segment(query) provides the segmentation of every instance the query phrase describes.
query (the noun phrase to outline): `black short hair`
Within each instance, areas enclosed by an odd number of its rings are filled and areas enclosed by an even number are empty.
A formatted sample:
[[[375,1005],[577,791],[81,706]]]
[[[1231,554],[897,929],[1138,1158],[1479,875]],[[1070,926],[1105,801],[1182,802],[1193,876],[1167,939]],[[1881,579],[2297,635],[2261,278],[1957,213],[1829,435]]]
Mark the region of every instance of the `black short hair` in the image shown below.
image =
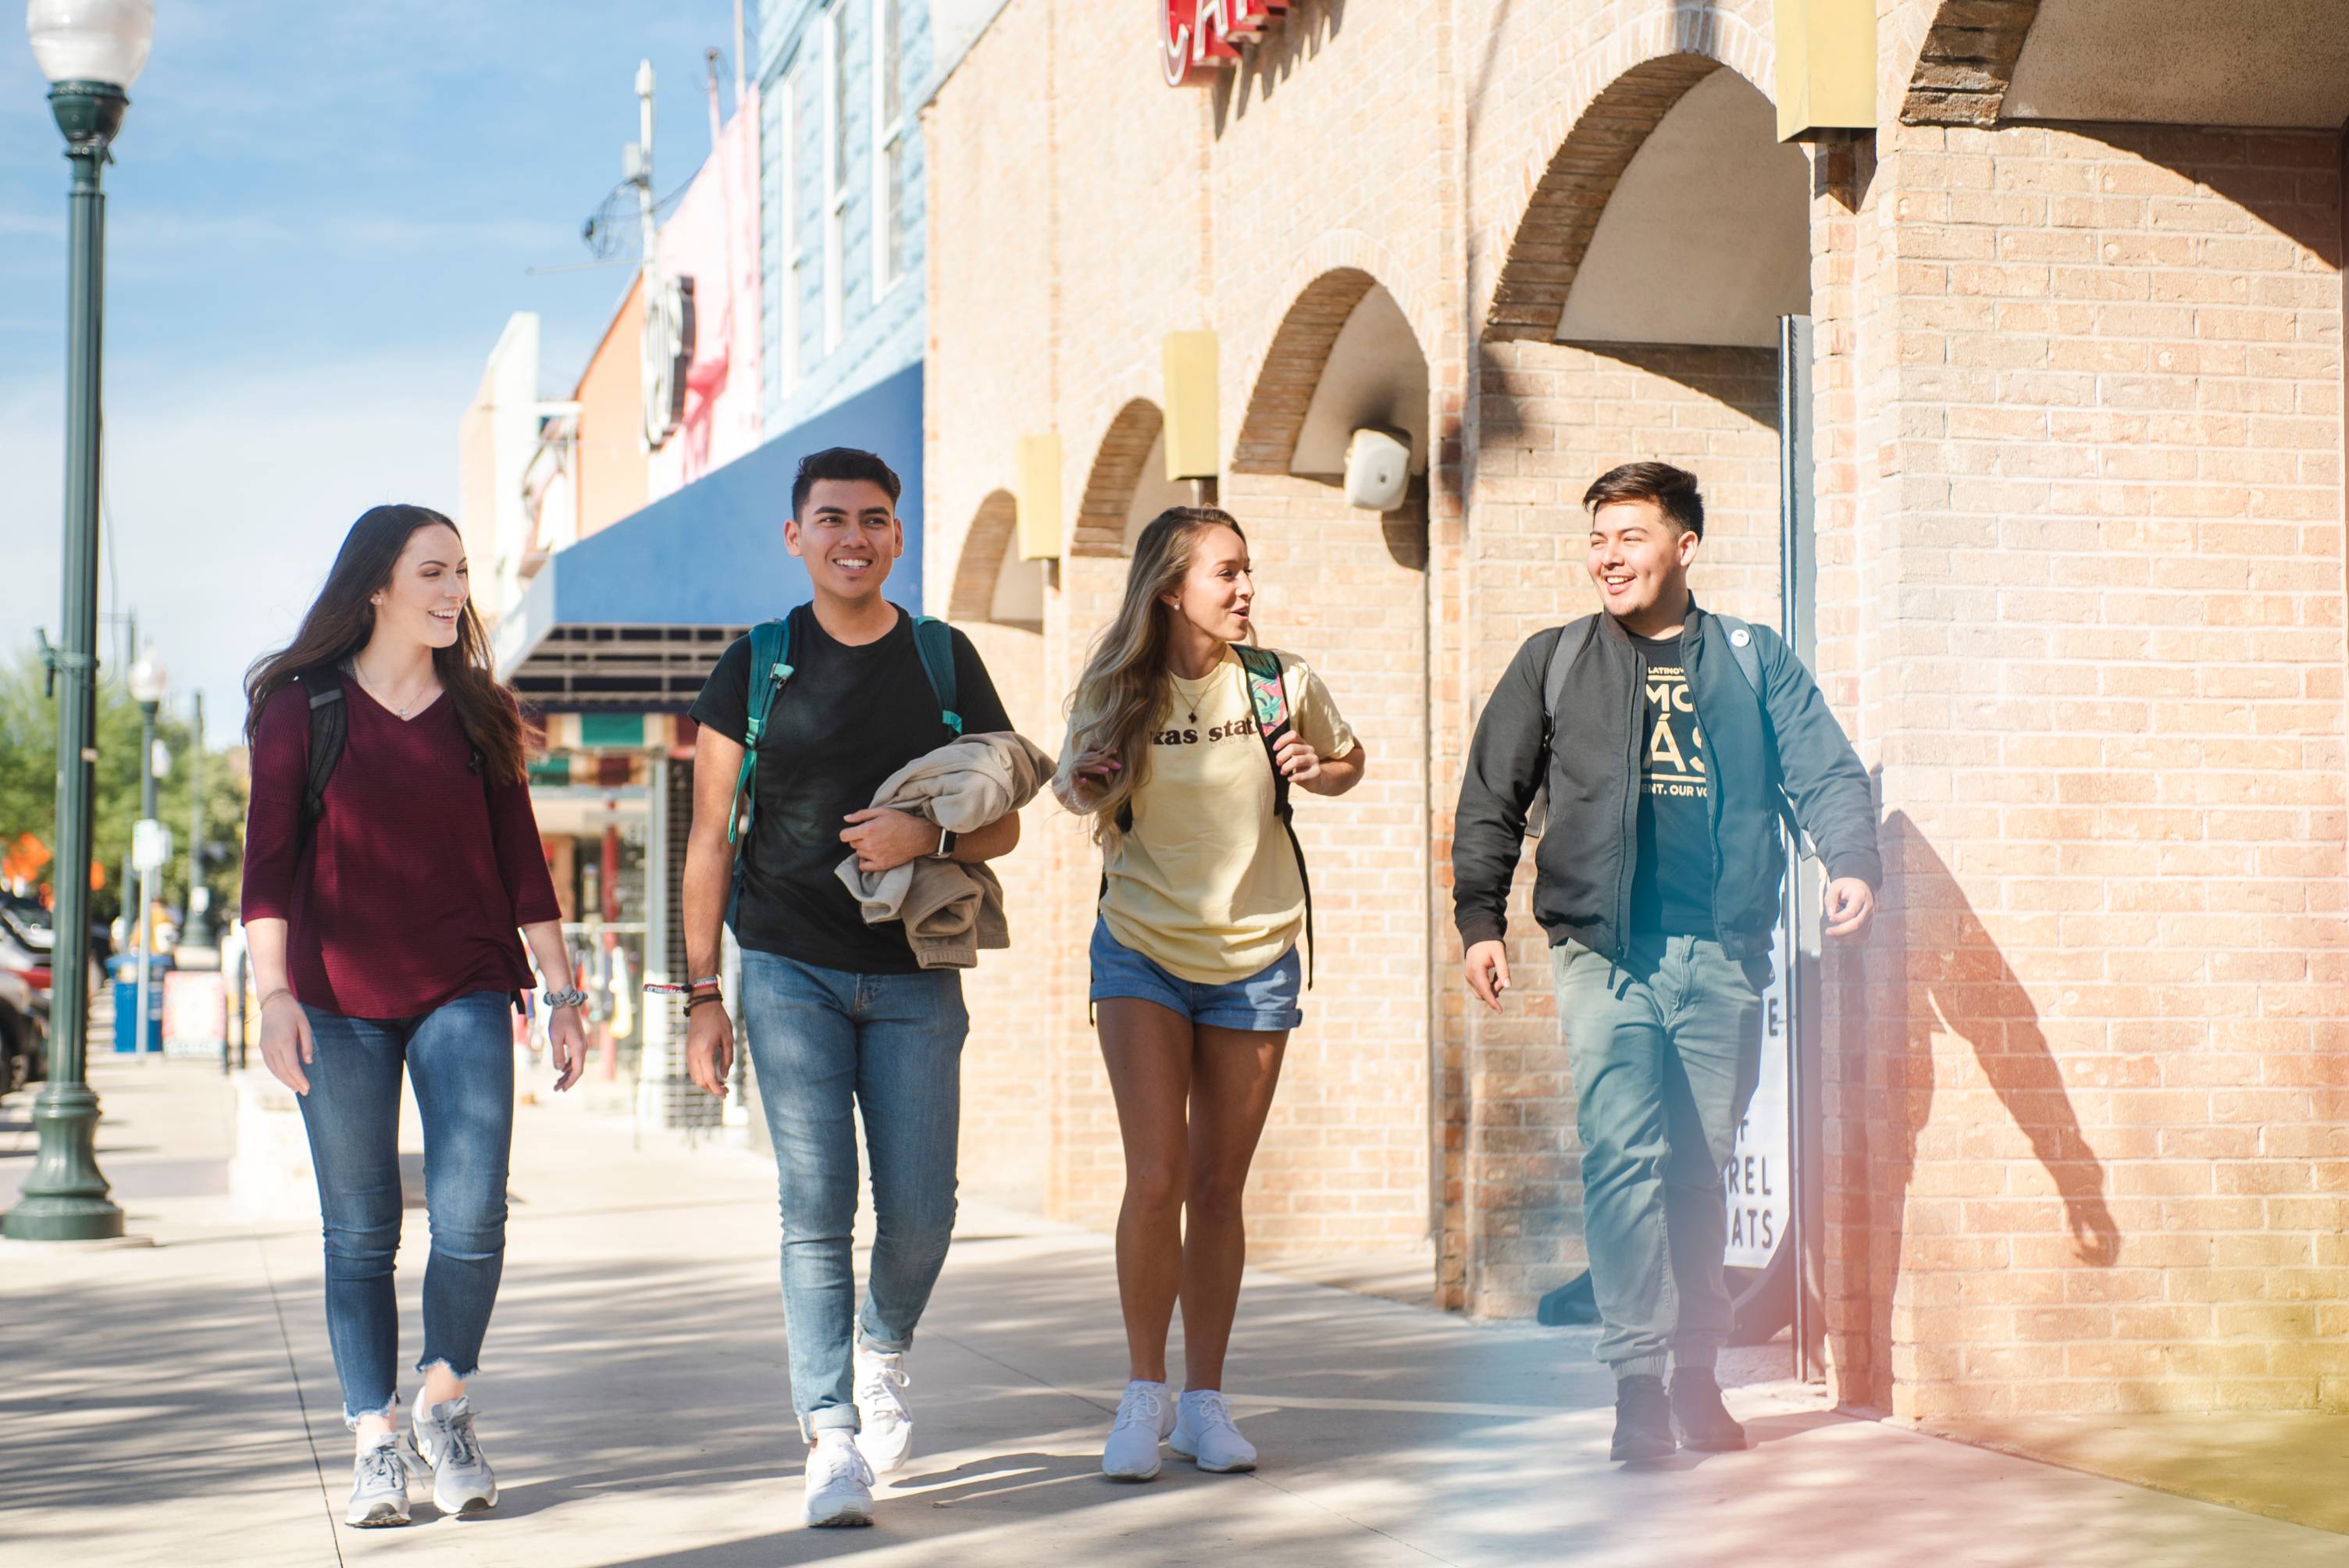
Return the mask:
[[[799,463],[792,492],[792,516],[797,520],[814,484],[823,480],[867,481],[876,485],[886,494],[894,511],[902,492],[902,483],[897,474],[876,454],[857,449],[836,447],[807,454]]]
[[[1704,508],[1695,474],[1661,461],[1643,460],[1619,465],[1596,480],[1582,498],[1586,511],[1593,513],[1603,505],[1630,500],[1652,500],[1681,530],[1702,538]]]

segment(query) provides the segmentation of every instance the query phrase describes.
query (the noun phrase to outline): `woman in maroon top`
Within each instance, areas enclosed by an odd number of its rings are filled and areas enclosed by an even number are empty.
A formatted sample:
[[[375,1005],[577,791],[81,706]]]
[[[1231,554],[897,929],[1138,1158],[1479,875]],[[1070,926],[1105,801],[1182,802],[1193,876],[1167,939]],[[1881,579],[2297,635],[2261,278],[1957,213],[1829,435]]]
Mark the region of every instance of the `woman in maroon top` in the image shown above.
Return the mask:
[[[496,1483],[475,1439],[464,1380],[472,1376],[501,1275],[514,1086],[508,1009],[533,983],[518,927],[548,981],[549,1032],[561,1089],[576,1081],[585,1055],[578,1003],[525,781],[522,722],[512,696],[489,673],[486,638],[471,605],[462,542],[449,518],[425,508],[374,507],[355,523],[291,645],[256,663],[247,680],[252,781],[242,911],[261,1000],[261,1050],[270,1071],[298,1094],[320,1189],[330,1339],[358,1453],[347,1522],[357,1526],[408,1522],[409,1454],[433,1471],[435,1502],[446,1512],[470,1512],[495,1505]],[[423,1289],[423,1386],[405,1454],[395,1431],[398,1317],[392,1278],[402,1211],[397,1135],[403,1068],[412,1081],[422,1124],[431,1244]],[[332,732],[317,704],[339,686],[345,736],[313,820],[305,820],[312,738]]]

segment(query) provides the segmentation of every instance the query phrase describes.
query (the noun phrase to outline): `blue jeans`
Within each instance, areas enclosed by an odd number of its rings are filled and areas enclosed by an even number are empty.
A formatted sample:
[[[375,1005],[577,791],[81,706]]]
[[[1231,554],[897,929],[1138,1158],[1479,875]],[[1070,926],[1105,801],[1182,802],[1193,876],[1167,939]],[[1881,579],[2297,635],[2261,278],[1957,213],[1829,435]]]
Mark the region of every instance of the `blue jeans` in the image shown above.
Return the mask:
[[[512,1052],[507,994],[480,991],[418,1017],[387,1021],[350,1018],[305,1006],[315,1045],[307,1095],[299,1097],[318,1185],[324,1227],[326,1319],[348,1425],[364,1416],[392,1413],[399,1327],[393,1276],[403,1209],[398,1143],[403,1065],[411,1078],[422,1125],[430,1247],[423,1287],[423,1349],[415,1371],[443,1363],[460,1378],[473,1377],[502,1274],[513,1101]]]
[[[747,950],[742,953],[743,1018],[748,1053],[756,1072],[776,1158],[782,1236],[781,1271],[793,1403],[804,1437],[824,1429],[858,1429],[853,1390],[853,1335],[885,1351],[906,1348],[944,1263],[956,1213],[960,1057],[968,1026],[957,970],[943,969],[911,975],[861,975],[807,965],[778,954]],[[872,1169],[876,1235],[861,1312],[856,1302],[851,1240],[861,1183],[853,1116],[862,1110]]]
[[[1669,1367],[1711,1370],[1731,1330],[1733,1305],[1723,1272],[1727,1226],[1723,1174],[1758,1078],[1761,995],[1771,981],[1769,957],[1733,961],[1713,939],[1658,935],[1639,937],[1619,965],[1571,940],[1552,948],[1557,1008],[1576,1090],[1582,1157],[1584,1229],[1591,1281],[1604,1326],[1595,1352],[1619,1377],[1664,1374]]]

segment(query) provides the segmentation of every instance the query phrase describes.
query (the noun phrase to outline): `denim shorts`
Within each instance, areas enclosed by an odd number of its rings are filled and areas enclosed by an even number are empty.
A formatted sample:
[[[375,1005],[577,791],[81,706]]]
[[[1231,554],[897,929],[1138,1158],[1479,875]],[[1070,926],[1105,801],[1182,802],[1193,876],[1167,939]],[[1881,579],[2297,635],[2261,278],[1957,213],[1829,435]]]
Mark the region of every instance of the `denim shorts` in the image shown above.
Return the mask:
[[[1089,997],[1094,1003],[1113,998],[1141,999],[1164,1006],[1195,1025],[1257,1032],[1286,1032],[1301,1025],[1302,964],[1294,945],[1270,965],[1239,981],[1215,985],[1189,982],[1115,940],[1104,920],[1097,920],[1089,952],[1092,973]]]

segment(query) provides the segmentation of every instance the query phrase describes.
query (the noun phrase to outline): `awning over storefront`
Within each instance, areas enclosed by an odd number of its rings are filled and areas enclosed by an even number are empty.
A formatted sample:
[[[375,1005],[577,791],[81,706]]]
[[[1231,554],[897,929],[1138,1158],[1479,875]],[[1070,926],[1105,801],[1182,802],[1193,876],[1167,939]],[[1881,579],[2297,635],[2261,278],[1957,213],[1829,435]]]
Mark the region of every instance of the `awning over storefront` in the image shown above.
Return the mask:
[[[810,596],[809,577],[781,537],[797,463],[808,452],[839,445],[878,452],[901,476],[905,552],[889,583],[889,597],[912,608],[920,604],[922,575],[922,369],[917,365],[840,404],[575,545],[555,552],[533,579],[520,603],[500,622],[493,640],[497,672],[532,707],[550,710],[614,707],[673,711],[688,706],[723,647],[759,621],[778,616]]]

